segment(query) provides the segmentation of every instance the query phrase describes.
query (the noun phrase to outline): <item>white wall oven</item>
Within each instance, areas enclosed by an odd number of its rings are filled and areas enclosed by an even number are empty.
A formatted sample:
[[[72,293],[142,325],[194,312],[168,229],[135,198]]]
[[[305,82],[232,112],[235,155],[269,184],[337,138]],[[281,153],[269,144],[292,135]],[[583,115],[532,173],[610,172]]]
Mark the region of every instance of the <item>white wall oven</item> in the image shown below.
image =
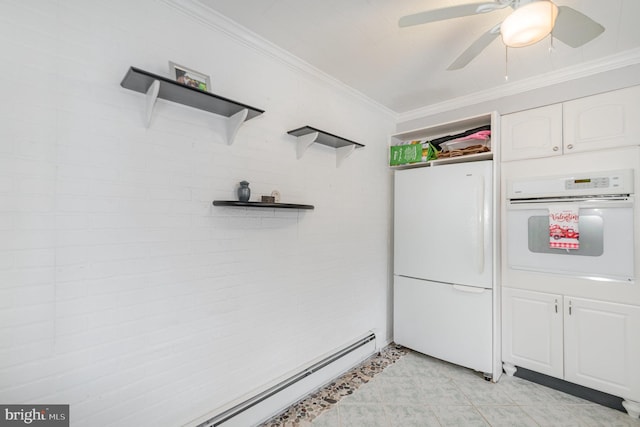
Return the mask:
[[[613,281],[633,283],[635,278],[634,263],[634,171],[629,169],[587,173],[570,173],[553,176],[515,178],[507,181],[507,204],[506,208],[507,248],[506,262],[509,269],[543,273],[600,281]]]

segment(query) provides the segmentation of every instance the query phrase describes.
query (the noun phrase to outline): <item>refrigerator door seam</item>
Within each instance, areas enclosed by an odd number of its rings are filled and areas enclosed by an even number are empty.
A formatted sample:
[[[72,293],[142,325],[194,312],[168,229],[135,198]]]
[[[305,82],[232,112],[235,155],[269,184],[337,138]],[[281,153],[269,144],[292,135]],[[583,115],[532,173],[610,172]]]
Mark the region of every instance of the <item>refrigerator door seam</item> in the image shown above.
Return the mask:
[[[492,287],[480,286],[450,282],[446,282],[423,278],[405,275],[395,275],[396,277],[400,277],[428,282],[448,285],[456,287],[465,287],[490,290],[494,288]]]

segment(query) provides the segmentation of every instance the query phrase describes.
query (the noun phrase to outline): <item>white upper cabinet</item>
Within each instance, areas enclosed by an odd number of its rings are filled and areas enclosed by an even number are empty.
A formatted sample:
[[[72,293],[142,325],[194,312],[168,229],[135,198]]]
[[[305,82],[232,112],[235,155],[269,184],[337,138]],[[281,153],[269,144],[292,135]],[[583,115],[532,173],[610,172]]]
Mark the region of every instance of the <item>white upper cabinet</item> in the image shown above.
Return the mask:
[[[640,86],[627,88],[565,102],[505,115],[501,119],[501,143],[502,161],[506,161],[555,156],[577,152],[599,150],[639,144],[640,120]]]
[[[640,144],[640,86],[635,86],[630,88],[619,90],[579,99],[564,103],[563,110],[564,128],[563,126],[564,142],[567,149],[576,152],[603,149],[614,147]]]
[[[502,160],[504,161],[562,155],[562,104],[555,104],[547,106],[506,115],[502,116],[501,121]]]

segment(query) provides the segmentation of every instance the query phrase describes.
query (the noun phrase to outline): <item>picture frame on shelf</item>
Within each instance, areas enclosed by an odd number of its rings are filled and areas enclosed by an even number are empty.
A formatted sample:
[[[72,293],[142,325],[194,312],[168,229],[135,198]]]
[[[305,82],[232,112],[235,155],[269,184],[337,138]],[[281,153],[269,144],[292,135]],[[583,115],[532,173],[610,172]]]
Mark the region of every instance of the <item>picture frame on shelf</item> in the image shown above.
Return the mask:
[[[210,76],[175,63],[175,62],[169,60],[170,75],[172,79],[181,84],[201,90],[205,92],[209,92],[211,87],[211,81]]]

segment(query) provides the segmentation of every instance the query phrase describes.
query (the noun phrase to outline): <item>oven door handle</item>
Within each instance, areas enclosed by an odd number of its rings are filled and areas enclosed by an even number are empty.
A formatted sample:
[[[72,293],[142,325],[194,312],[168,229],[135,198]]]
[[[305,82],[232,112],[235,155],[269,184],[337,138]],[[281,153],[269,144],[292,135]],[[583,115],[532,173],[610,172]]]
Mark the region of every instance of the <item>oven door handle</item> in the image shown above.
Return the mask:
[[[625,196],[627,197],[613,198],[599,198],[559,199],[547,199],[525,200],[509,200],[507,204],[507,210],[514,210],[544,209],[554,205],[569,205],[576,204],[580,209],[599,208],[613,208],[620,207],[627,208],[634,205],[634,196]]]

